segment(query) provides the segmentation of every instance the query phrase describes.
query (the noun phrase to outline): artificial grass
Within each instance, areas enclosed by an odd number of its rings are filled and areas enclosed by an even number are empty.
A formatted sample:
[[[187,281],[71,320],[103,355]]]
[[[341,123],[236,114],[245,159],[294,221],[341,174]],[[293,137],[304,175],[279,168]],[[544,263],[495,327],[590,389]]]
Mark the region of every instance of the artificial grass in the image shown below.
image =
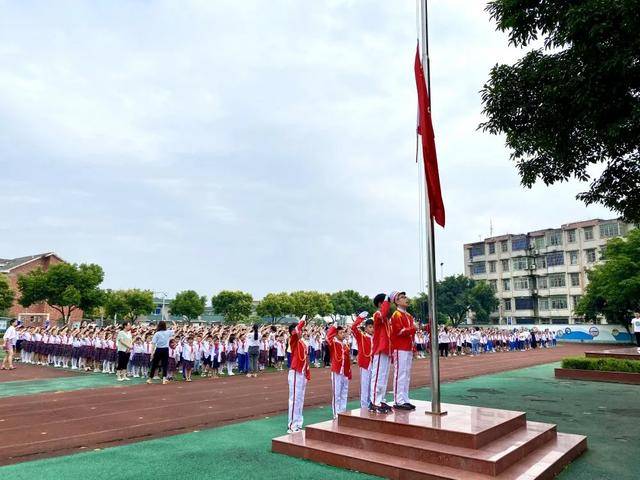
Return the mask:
[[[628,373],[640,373],[640,361],[636,360],[632,360],[612,358],[571,357],[567,357],[562,360],[562,368],[569,369],[594,370],[597,371],[623,372]]]
[[[212,478],[255,479],[364,479],[373,477],[272,453],[270,449],[272,438],[284,434],[286,415],[273,417],[124,446],[8,466],[0,468],[0,478],[27,480],[122,479],[141,480],[167,478],[179,478],[183,480],[208,480]],[[637,405],[638,386],[555,379],[552,372],[557,363],[469,379],[441,385],[443,402],[527,411],[528,419],[557,424],[560,432],[588,435],[589,450],[557,477],[561,480],[637,480],[640,476],[640,469],[637,465],[637,446],[640,442],[640,433],[635,426],[640,420],[640,409]],[[330,409],[325,407],[305,411],[305,425],[330,419]],[[428,389],[413,391],[412,398],[428,399]],[[350,408],[357,408],[357,402],[350,402]]]
[[[83,373],[76,376],[51,378],[52,379],[28,380],[24,380],[4,382],[0,382],[0,398],[5,397],[28,395],[51,392],[78,390],[90,388],[97,388],[111,386],[127,386],[129,385],[143,383],[146,379],[132,379],[128,382],[118,382],[115,375],[111,374],[93,373]]]

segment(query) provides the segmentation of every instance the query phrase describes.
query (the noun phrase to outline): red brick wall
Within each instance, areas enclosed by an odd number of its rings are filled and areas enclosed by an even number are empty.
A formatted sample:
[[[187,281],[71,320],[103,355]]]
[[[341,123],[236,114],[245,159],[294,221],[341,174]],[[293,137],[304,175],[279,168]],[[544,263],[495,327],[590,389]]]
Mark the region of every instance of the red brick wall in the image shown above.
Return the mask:
[[[36,269],[39,267],[46,271],[50,265],[64,263],[61,259],[53,255],[50,255],[33,261],[12,270],[6,276],[12,289],[16,293],[16,298],[13,305],[9,311],[10,316],[18,318],[18,314],[41,313],[46,313],[50,314],[49,319],[52,324],[63,316],[57,311],[50,307],[45,303],[35,304],[28,307],[22,307],[18,302],[20,294],[17,285],[18,277]],[[80,310],[75,310],[71,315],[71,321],[78,321],[82,319],[84,313]],[[29,325],[32,320],[23,317],[25,324]]]

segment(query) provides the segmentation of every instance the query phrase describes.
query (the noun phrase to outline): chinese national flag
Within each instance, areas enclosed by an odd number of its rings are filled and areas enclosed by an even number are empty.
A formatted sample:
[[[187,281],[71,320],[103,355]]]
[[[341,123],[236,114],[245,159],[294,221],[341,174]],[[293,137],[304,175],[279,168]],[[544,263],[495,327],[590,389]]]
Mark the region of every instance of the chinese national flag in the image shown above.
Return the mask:
[[[418,96],[419,112],[418,119],[419,123],[417,132],[421,135],[424,165],[430,210],[431,215],[440,226],[444,227],[445,223],[445,211],[441,193],[433,126],[432,123],[430,107],[430,101],[426,86],[423,68],[420,59],[419,46],[416,51],[415,62],[414,66]]]

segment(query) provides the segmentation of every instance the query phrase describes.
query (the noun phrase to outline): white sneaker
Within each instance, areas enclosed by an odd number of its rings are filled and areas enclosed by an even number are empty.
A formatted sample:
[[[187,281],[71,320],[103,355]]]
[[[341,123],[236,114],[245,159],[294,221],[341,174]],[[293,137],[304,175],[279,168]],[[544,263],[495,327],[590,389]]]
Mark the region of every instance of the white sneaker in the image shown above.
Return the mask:
[[[290,434],[295,433],[301,431],[301,429],[300,429],[296,427],[297,428],[289,429],[288,428],[287,433]]]
[[[117,378],[117,381],[121,382],[124,381],[124,378]]]
[[[126,377],[124,377],[121,379],[125,381],[129,381],[131,380],[130,378],[125,376]]]

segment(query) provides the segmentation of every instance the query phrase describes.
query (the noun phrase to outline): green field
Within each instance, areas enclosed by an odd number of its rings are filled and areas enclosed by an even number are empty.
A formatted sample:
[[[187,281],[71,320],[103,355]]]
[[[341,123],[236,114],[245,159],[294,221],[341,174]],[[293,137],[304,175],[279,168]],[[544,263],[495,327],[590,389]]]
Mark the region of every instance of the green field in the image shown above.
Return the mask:
[[[30,462],[0,468],[0,478],[27,480],[88,479],[95,480],[120,479],[143,480],[171,478],[186,480],[221,478],[242,479],[361,479],[372,477],[271,453],[270,439],[284,434],[286,415],[264,419],[98,451],[85,452],[74,455]],[[637,480],[640,476],[638,461],[640,406],[637,400],[640,390],[638,386],[557,380],[553,376],[553,368],[559,364],[551,364],[450,383],[442,386],[443,401],[448,402],[526,411],[530,420],[558,423],[558,431],[588,435],[589,450],[560,475],[560,480]],[[305,424],[330,419],[329,408],[316,408],[305,412]],[[428,399],[426,388],[414,392],[413,398]]]

